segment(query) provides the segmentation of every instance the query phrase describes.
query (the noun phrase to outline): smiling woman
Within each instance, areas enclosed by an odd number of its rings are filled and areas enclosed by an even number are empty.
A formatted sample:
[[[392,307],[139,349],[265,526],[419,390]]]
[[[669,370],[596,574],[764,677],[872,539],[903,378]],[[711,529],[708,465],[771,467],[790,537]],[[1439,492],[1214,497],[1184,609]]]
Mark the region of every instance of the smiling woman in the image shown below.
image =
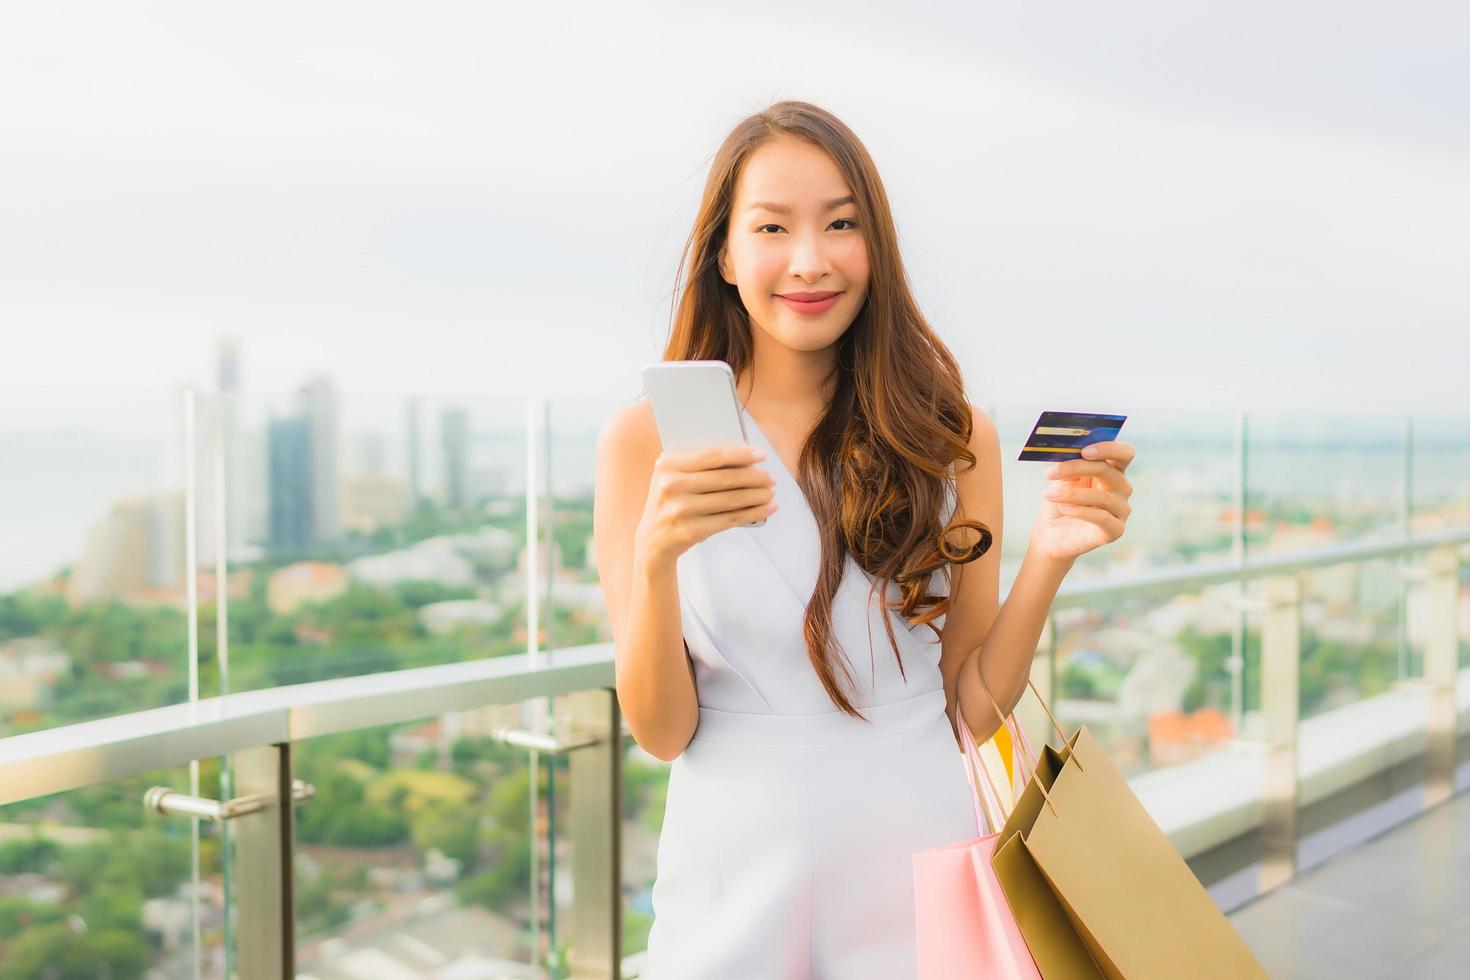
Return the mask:
[[[599,441],[596,548],[617,650],[616,692],[630,728],[647,751],[671,762],[665,819],[657,855],[646,976],[653,978],[837,977],[853,980],[918,976],[914,856],[975,839],[981,831],[958,745],[958,722],[984,743],[1021,696],[1055,594],[1076,556],[1119,537],[1127,517],[1129,445],[1097,442],[1098,459],[1067,461],[1057,497],[1046,500],[1004,606],[998,602],[1002,493],[999,439],[993,422],[968,402],[956,360],[922,315],[908,284],[884,187],[864,146],[839,119],[809,102],[781,102],[740,122],[716,153],[682,263],[667,360],[722,360],[731,367],[744,431],[754,450],[769,451],[770,484],[757,478],[753,451],[716,446],[697,453],[663,453],[647,403],[625,408]],[[892,656],[880,656],[873,638],[886,636]]]
[[[820,555],[814,589],[803,599],[809,659],[833,706],[861,718],[849,692],[850,672],[840,644],[833,650],[830,604],[851,561],[881,589],[898,592],[897,609],[906,627],[932,624],[949,610],[948,595],[932,593],[934,573],[984,557],[994,534],[981,520],[939,518],[954,489],[954,463],[976,463],[970,444],[974,421],[956,361],[922,317],[907,287],[890,209],[876,167],[860,141],[838,118],[808,103],[785,102],[739,125],[718,152],[684,260],[696,275],[685,285],[665,359],[718,358],[732,364],[741,401],[784,461],[818,522]],[[901,675],[903,655],[890,639]],[[968,544],[955,537],[974,531]]]
[[[1070,561],[1027,562],[1011,591],[1020,598],[999,616],[1000,453],[994,425],[967,401],[957,362],[923,317],[909,289],[883,184],[864,146],[839,119],[808,102],[781,102],[741,122],[717,152],[686,250],[667,360],[723,360],[732,367],[746,435],[768,458],[774,507],[763,526],[717,521],[764,497],[740,458],[661,453],[646,403],[627,408],[601,439],[594,534],[617,650],[617,693],[630,728],[647,750],[672,762],[653,893],[646,976],[654,978],[840,977],[846,980],[909,978],[917,974],[914,853],[974,838],[979,831],[952,721],[959,708],[991,730],[980,669],[1005,705],[1028,672],[1042,620]]]

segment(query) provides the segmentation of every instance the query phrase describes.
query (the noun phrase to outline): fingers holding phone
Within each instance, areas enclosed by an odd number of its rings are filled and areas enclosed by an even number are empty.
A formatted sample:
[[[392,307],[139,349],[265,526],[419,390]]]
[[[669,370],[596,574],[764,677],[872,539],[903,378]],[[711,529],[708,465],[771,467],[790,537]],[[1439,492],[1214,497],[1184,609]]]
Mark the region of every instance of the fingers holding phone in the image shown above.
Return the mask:
[[[766,455],[761,449],[747,445],[720,445],[692,451],[663,451],[655,462],[644,513],[637,532],[643,548],[671,560],[721,530],[755,524],[775,512],[774,477],[756,463]]]
[[[675,557],[714,534],[735,526],[760,527],[774,510],[774,477],[755,463],[765,455],[763,449],[748,444],[732,368],[724,360],[669,360],[644,365],[642,376],[663,447],[652,476],[640,538],[666,556]]]

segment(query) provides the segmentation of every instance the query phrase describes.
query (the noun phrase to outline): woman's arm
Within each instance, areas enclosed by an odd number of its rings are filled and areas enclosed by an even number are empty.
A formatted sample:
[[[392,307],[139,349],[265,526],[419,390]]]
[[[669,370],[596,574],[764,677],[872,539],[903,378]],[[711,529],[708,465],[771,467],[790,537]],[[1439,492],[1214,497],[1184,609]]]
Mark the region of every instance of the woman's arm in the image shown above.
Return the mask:
[[[1039,638],[1061,583],[1075,560],[1040,557],[1029,547],[1016,577],[982,644],[971,651],[962,665],[957,683],[960,708],[978,743],[988,740],[1002,724],[991,701],[992,696],[1003,713],[1009,715],[1024,693]]]
[[[650,490],[651,474],[661,450],[649,403],[641,402],[617,412],[599,435],[596,450],[597,471],[593,525],[596,558],[615,646],[615,688],[620,707],[637,744],[656,757],[671,762],[687,745],[698,723],[699,711],[694,668],[683,639],[676,560],[647,553],[641,546],[638,529]]]
[[[1130,513],[1132,487],[1124,472],[1136,457],[1134,447],[1122,441],[1091,443],[1079,457],[1054,464],[1043,473],[1050,480],[1020,570],[988,634],[963,662],[957,686],[960,705],[978,741],[991,736],[1002,724],[989,697],[1008,715],[1023,695],[1039,638],[1060,584],[1079,556],[1122,537]]]

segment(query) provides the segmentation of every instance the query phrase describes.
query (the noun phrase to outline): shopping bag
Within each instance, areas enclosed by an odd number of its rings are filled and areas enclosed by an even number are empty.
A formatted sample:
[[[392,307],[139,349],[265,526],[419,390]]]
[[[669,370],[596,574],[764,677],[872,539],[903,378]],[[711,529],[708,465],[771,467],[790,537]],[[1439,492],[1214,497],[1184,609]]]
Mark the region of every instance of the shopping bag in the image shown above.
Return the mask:
[[[1129,788],[1126,781],[1087,729],[1082,727],[1058,749],[1046,746],[998,837],[991,863],[1019,928],[1043,977],[1146,980],[1266,978],[1265,972],[1202,885]],[[1059,734],[1061,730],[1043,699],[1042,704]]]
[[[998,756],[1003,761],[1006,771],[1006,786],[1012,785],[1016,777],[1013,762],[1015,755],[1015,747],[1008,728],[1003,725],[986,744],[986,746],[993,746]]]
[[[1040,976],[1007,905],[990,862],[999,828],[1007,815],[996,780],[981,759],[981,753],[962,714],[957,717],[977,824],[983,833],[978,837],[922,851],[913,854],[918,980],[974,980],[988,977],[997,980],[1040,980]],[[997,757],[994,764],[1004,773],[1004,763]]]
[[[1029,768],[1012,762],[1010,748],[1016,744],[1008,735],[1003,739],[998,736],[1007,729],[1003,728],[996,735],[978,746],[978,762],[980,770],[988,780],[987,784],[999,798],[1000,811],[1007,816],[1014,808],[1016,791],[1013,784],[1012,773],[1019,768],[1029,773]],[[1004,821],[1004,815],[991,830],[997,830]]]

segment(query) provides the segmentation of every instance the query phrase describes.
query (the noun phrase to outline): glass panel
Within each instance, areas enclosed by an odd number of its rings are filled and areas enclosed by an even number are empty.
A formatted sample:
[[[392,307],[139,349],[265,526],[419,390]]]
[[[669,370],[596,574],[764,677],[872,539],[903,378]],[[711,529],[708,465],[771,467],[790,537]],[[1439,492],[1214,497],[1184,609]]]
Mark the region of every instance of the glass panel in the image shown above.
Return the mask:
[[[1470,415],[1436,415],[1412,417],[1412,449],[1410,469],[1413,501],[1412,528],[1415,533],[1470,526]],[[1470,667],[1470,547],[1462,547],[1460,571],[1459,661],[1460,667]]]
[[[1412,454],[1410,470],[1413,490],[1413,528],[1416,533],[1446,528],[1470,526],[1470,415],[1437,415],[1412,417]]]
[[[1303,593],[1301,630],[1300,717],[1305,719],[1389,690],[1399,678],[1399,583],[1397,559],[1342,564],[1312,570],[1302,575]]]
[[[618,401],[588,400],[557,400],[549,405],[549,480],[555,503],[548,518],[551,528],[541,527],[543,538],[549,533],[554,537],[551,602],[542,608],[541,617],[546,638],[545,648],[555,650],[612,640],[605,602],[596,567],[592,535],[592,518],[595,481],[595,446],[598,433],[609,417],[626,404]]]
[[[623,951],[625,962],[631,965],[641,964],[653,918],[651,894],[656,874],[656,855],[663,821],[670,764],[647,753],[628,735],[623,744],[622,878],[624,899],[623,916]]]
[[[315,785],[316,798],[297,806],[296,897],[297,970],[318,975],[403,976],[484,975],[538,978],[547,974],[532,967],[530,888],[531,848],[543,846],[544,830],[531,824],[532,786],[526,751],[500,745],[490,734],[499,726],[522,727],[520,704],[453,713],[439,718],[310,739],[294,745],[295,776]],[[539,798],[545,798],[546,765],[538,772]]]
[[[109,976],[137,978],[155,970],[159,976],[192,977],[198,953],[194,936],[192,819],[146,811],[142,802],[149,787],[162,784],[188,794],[190,784],[189,767],[161,770],[0,807],[0,978]],[[224,976],[218,824],[199,822],[200,887],[198,913],[206,977]],[[218,760],[200,762],[200,795],[217,799]]]
[[[1333,543],[1401,535],[1405,464],[1404,424],[1401,418],[1294,413],[1289,415],[1250,415],[1247,420],[1247,553],[1306,550]]]
[[[1057,658],[1054,709],[1066,729],[1085,723],[1126,776],[1185,763],[1222,749],[1237,737],[1236,719],[1257,706],[1252,700],[1237,706],[1231,677],[1235,616],[1229,601],[1235,593],[1234,584],[1166,599],[1112,602],[1105,608],[1069,609],[1056,612]],[[1259,658],[1248,633],[1244,658],[1248,671]]]
[[[231,428],[237,439],[226,460],[241,508],[229,508],[230,563],[245,573],[241,598],[232,598],[229,619],[232,690],[246,690],[524,652],[526,645],[524,568],[525,406],[520,400],[473,401],[340,395],[329,378],[318,377],[293,394],[238,394]]]
[[[72,390],[38,389],[0,399],[0,616],[0,737],[187,701],[187,654],[182,393],[88,388]]]

